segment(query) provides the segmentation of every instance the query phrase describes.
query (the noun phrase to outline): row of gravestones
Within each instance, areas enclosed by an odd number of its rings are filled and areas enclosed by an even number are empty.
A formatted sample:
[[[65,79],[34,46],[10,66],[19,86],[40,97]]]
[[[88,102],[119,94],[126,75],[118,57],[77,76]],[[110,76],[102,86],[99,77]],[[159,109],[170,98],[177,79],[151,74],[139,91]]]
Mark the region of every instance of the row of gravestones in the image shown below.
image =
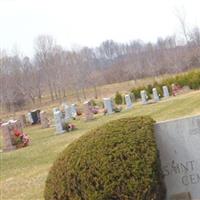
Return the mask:
[[[104,103],[104,107],[107,111],[108,114],[112,114],[113,112],[114,105],[113,102],[111,98],[105,98],[103,99]],[[126,94],[128,95],[125,95],[125,101],[127,108],[127,109],[131,109],[133,106],[133,104],[132,99],[130,94]],[[145,90],[142,90],[140,93],[141,97],[141,101],[144,105],[148,103],[148,98],[147,94]],[[154,88],[152,89],[153,97],[154,101],[157,102],[161,99],[160,98],[156,88]],[[169,91],[167,86],[163,86],[163,95],[165,98],[169,97]]]
[[[41,123],[42,128],[48,128],[50,126],[49,121],[47,115],[48,114],[44,111],[36,110],[33,111],[28,113],[27,116],[27,117],[29,124],[33,125],[36,124]]]
[[[60,110],[56,108],[53,109],[53,113],[56,127],[56,131],[57,133],[61,133],[65,132],[63,128],[63,124],[66,122],[67,122],[72,118],[76,117],[76,109],[75,104],[73,104],[70,106],[64,103],[62,106],[64,109],[64,117]],[[91,101],[86,101],[83,105],[84,105],[84,112],[86,121],[94,119],[93,118],[92,106],[90,102]],[[104,107],[107,113],[108,114],[112,114],[114,111],[114,104],[112,99],[110,98],[103,98]],[[134,106],[133,105],[132,99],[130,94],[126,94],[128,95],[125,95],[125,100],[127,108],[128,109],[130,109]],[[147,95],[145,90],[141,91],[141,99],[143,104],[147,104]],[[153,93],[154,99],[155,101],[159,101],[159,96],[155,87],[152,91]],[[167,86],[163,86],[163,91],[164,97],[169,97],[169,92]]]
[[[77,114],[77,112],[75,104],[73,104],[69,106],[67,104],[63,104],[64,110],[64,117],[60,110],[56,108],[53,109],[53,113],[56,127],[56,131],[57,133],[61,133],[65,132],[63,127],[64,123],[69,121],[71,118],[75,118]],[[27,114],[27,118],[30,124],[34,124],[41,123],[42,128],[48,128],[50,124],[49,123],[46,112],[38,110],[33,110],[35,111],[30,112]],[[4,145],[4,149],[12,149],[10,146],[10,142],[8,142],[9,138],[10,138],[10,134],[8,130],[10,125],[9,123],[4,123],[3,126],[3,132]],[[87,121],[93,119],[92,105],[89,101],[85,101],[87,102],[84,102],[84,108],[85,118]],[[104,105],[105,110],[106,108],[107,114],[112,114],[114,111],[114,104],[112,99],[110,98],[105,98],[103,99]],[[125,101],[128,109],[132,108],[133,105],[131,96],[132,95],[129,94],[125,95]],[[141,91],[141,95],[142,103],[145,104],[147,103],[147,96],[145,91]],[[159,100],[158,92],[157,94],[156,88],[153,88],[153,94],[155,101]],[[168,97],[169,95],[168,88],[164,85],[163,88],[164,97]],[[26,121],[24,116],[21,116],[19,121],[21,122],[21,126],[24,127],[25,125],[25,121]]]
[[[148,98],[147,94],[145,90],[143,90],[140,92],[142,104],[144,104],[144,105],[148,103]],[[161,99],[160,98],[156,88],[154,88],[152,89],[153,97],[154,101],[157,102]],[[167,98],[168,96],[169,98],[169,91],[167,86],[164,86],[162,87],[163,91],[163,97]]]

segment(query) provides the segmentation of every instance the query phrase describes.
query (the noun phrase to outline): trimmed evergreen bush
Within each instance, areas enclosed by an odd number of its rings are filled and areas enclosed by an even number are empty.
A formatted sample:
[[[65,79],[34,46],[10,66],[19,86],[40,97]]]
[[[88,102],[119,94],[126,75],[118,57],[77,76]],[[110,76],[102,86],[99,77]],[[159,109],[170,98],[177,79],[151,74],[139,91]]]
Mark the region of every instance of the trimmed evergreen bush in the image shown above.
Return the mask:
[[[105,125],[90,132],[71,144],[62,152],[54,163],[47,178],[44,194],[45,200],[163,200],[165,195],[165,189],[162,178],[163,178],[160,167],[160,164],[153,131],[154,121],[149,117],[137,117],[133,118],[127,118],[116,120],[106,124]]]
[[[116,92],[115,98],[115,102],[117,105],[121,105],[123,103],[123,99],[122,95],[118,92]]]
[[[146,89],[143,85],[143,87],[134,88],[130,91],[135,95],[136,100],[137,99],[141,98],[140,93],[141,90],[146,90]]]

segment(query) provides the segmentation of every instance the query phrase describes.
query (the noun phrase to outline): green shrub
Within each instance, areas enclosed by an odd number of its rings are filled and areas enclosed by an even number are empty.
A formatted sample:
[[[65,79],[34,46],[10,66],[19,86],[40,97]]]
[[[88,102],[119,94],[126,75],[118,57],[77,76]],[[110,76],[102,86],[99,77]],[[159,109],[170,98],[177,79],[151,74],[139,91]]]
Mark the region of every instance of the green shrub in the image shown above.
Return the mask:
[[[199,89],[200,87],[200,73],[198,73],[194,71],[195,72],[191,72],[188,77],[188,85],[190,88],[191,89]]]
[[[125,95],[123,95],[122,98],[122,104],[126,105]]]
[[[135,117],[116,120],[106,124],[101,127],[91,131],[87,134],[83,136],[78,140],[68,146],[59,156],[51,168],[46,181],[44,196],[46,200],[160,200],[164,199],[165,193],[165,189],[162,178],[163,178],[160,168],[160,164],[153,131],[154,121],[149,117]]]
[[[95,100],[93,99],[91,100],[90,101],[91,105],[93,106],[97,106],[97,104]]]
[[[118,92],[116,92],[115,98],[115,102],[117,105],[121,105],[123,103],[123,99],[122,95]]]
[[[130,95],[131,101],[134,102],[136,100],[135,95],[135,94],[131,92]]]
[[[135,95],[136,100],[137,99],[141,98],[140,93],[140,91],[145,89],[145,87],[137,87],[139,88],[134,88],[130,91]]]
[[[152,91],[150,92],[146,86],[144,89],[145,90],[148,97],[148,99],[152,99]]]
[[[146,89],[147,93],[151,94],[152,92],[153,86],[149,84],[150,85],[147,85]]]

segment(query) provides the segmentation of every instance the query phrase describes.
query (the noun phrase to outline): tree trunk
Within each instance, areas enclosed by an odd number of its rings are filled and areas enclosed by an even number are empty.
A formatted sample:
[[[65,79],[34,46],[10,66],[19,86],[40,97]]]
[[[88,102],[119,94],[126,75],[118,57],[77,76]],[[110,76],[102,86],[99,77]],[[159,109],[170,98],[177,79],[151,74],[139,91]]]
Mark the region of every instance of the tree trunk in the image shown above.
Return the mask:
[[[51,98],[51,101],[54,101],[54,98],[52,86],[49,80],[48,81],[48,85]]]
[[[54,82],[53,87],[56,100],[58,100],[58,96],[57,89],[55,84]]]
[[[78,102],[82,102],[81,101],[79,94],[79,91],[77,90],[75,90],[76,97]]]
[[[62,90],[63,95],[64,99],[66,97],[66,93],[65,89]]]
[[[83,87],[82,90],[83,96],[85,100],[87,99],[86,95],[85,90]]]

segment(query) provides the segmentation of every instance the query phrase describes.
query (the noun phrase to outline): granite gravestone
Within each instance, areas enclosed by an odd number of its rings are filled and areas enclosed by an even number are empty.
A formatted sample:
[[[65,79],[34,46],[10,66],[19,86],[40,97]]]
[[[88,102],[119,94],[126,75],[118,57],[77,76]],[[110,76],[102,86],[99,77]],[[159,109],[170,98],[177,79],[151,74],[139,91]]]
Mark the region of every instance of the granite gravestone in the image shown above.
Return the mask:
[[[19,120],[10,120],[7,122],[2,124],[1,126],[3,135],[2,134],[3,138],[3,151],[10,151],[16,149],[16,146],[12,144],[12,139],[14,132],[13,134],[13,129],[15,129],[15,128],[21,131],[22,131],[22,126]]]
[[[127,108],[127,109],[131,109],[133,106],[131,99],[131,98],[130,94],[126,94],[128,95],[125,95],[125,100]]]
[[[85,120],[88,121],[94,119],[94,116],[92,110],[92,106],[90,102],[89,101],[85,101],[83,105],[84,105]]]
[[[113,103],[111,99],[112,98],[103,98],[104,106],[104,107],[107,111],[107,114],[112,114],[113,112]]]
[[[60,110],[56,110],[56,108],[53,113],[54,115],[55,124],[56,128],[56,133],[61,134],[65,132],[63,128],[63,125],[62,114]]]
[[[154,101],[157,102],[159,101],[159,96],[156,88],[153,88],[152,90]]]
[[[40,113],[40,117],[41,123],[42,128],[49,128],[50,125],[49,122],[47,115],[47,113],[45,111],[41,111]]]
[[[71,107],[66,104],[64,106],[65,120],[66,121],[68,121],[72,118]]]
[[[23,114],[22,113],[19,117],[19,120],[23,128],[27,127],[26,126],[26,116]]]
[[[28,112],[27,115],[28,122],[31,124],[33,124],[33,121],[32,116],[30,112]]]
[[[163,86],[162,89],[163,87],[163,97],[167,97],[165,98],[169,97],[169,91],[167,86]]]
[[[141,97],[141,101],[143,105],[147,104],[147,94],[145,90],[142,90],[140,93]]]
[[[155,126],[155,135],[158,148],[160,155],[161,163],[163,172],[165,176],[165,180],[167,191],[167,199],[172,200],[179,199],[190,199],[195,200],[200,199],[200,116],[193,116],[195,117],[190,117],[157,123]]]
[[[75,104],[71,104],[71,114],[74,119],[77,115],[76,105]]]

